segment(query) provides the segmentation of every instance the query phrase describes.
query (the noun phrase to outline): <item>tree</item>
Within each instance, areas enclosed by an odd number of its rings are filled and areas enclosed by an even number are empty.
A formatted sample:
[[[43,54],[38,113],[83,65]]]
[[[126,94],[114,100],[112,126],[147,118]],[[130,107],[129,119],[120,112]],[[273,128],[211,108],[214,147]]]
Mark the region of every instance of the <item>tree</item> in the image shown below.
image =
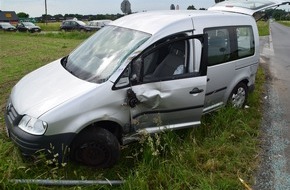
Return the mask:
[[[272,17],[276,20],[285,20],[287,13],[285,10],[277,9],[273,12]]]
[[[29,18],[29,14],[23,12],[19,12],[18,14],[17,12],[17,16],[20,18]]]
[[[287,20],[287,16],[288,14],[285,10],[277,9],[269,9],[264,12],[265,14],[264,18],[265,17],[266,18],[271,18],[271,17],[275,19],[276,20]]]
[[[190,5],[192,6],[188,6],[187,10],[195,10],[197,9],[193,6],[195,5]]]
[[[57,22],[58,21],[65,19],[63,18],[65,17],[61,14],[57,14],[53,16]]]
[[[58,18],[61,17],[65,17],[61,14],[57,14],[53,16]]]
[[[175,6],[176,5],[172,4],[171,3],[170,10],[175,10]]]

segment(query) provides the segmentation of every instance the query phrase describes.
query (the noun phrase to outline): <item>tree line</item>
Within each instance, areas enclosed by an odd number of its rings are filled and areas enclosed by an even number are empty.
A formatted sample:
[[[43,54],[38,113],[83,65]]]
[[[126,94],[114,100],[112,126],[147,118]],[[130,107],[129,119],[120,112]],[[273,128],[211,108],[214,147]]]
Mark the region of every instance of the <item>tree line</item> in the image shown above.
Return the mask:
[[[80,20],[88,20],[86,21],[95,20],[100,20],[104,19],[115,20],[125,15],[121,14],[117,13],[119,14],[103,14],[91,15],[71,14],[67,14],[61,15],[63,14],[50,15],[46,15],[44,14],[40,17],[35,18],[36,20],[40,22],[49,21],[56,21],[56,22],[73,18],[76,18]],[[280,9],[269,9],[264,12],[264,17],[262,17],[266,20],[270,18],[272,18],[276,20],[290,20],[290,13],[284,10]],[[29,18],[29,14],[22,12],[18,13],[17,12],[17,16],[22,19]],[[195,10],[197,9],[193,6],[195,5],[192,5],[188,6],[187,10]],[[205,8],[201,8],[198,10],[206,10]]]
[[[282,20],[290,20],[290,13],[285,11],[286,10],[278,9],[270,9],[265,11],[265,16],[267,19],[272,18],[279,21]]]
[[[104,14],[90,15],[72,14],[63,14],[65,15],[60,14],[52,15],[48,14],[46,15],[44,14],[40,17],[33,18],[39,22],[51,21],[52,22],[58,22],[64,20],[75,18],[76,18],[79,20],[88,20],[86,21],[95,20],[100,20],[105,19],[114,20],[123,16],[123,14]],[[20,18],[24,19],[28,19],[30,18],[29,14],[22,12],[16,14]]]

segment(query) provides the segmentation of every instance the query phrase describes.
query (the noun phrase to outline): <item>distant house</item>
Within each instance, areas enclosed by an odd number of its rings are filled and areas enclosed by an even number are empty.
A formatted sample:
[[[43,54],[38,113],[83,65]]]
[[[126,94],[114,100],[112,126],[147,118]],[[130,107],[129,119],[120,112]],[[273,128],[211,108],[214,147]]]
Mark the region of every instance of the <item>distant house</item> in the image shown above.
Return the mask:
[[[0,22],[8,22],[12,24],[17,24],[19,21],[19,19],[16,13],[14,12],[16,11],[1,11],[0,9]]]

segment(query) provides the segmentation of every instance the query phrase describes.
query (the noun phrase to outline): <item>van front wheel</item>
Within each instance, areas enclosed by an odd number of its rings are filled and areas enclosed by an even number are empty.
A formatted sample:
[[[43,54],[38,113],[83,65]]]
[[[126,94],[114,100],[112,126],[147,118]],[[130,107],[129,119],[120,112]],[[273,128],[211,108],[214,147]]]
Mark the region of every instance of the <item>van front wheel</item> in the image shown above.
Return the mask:
[[[120,146],[118,140],[112,133],[102,128],[89,127],[91,128],[86,129],[79,134],[74,141],[71,147],[71,152],[70,154],[72,159],[83,164],[99,168],[107,168],[113,166],[118,160],[120,156]]]
[[[231,106],[238,108],[244,108],[245,105],[247,100],[248,94],[248,90],[247,85],[241,82],[234,88],[229,97],[228,102]]]

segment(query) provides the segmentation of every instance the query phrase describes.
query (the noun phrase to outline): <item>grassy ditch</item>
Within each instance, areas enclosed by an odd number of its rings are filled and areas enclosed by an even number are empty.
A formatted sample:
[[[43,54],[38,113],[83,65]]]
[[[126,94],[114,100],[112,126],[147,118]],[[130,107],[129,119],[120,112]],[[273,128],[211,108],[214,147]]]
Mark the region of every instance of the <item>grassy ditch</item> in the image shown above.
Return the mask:
[[[286,26],[290,27],[290,21],[278,21],[278,23],[279,23]]]
[[[265,36],[270,34],[269,27],[269,21],[259,21],[257,22],[259,34],[261,36]]]
[[[10,33],[0,33],[0,39],[0,104],[1,108],[0,123],[0,189],[55,189],[55,187],[41,186],[29,184],[16,185],[8,181],[12,179],[59,179],[82,180],[104,180],[108,179],[125,180],[124,184],[120,186],[86,186],[81,189],[191,189],[245,189],[244,185],[239,179],[243,179],[246,184],[253,184],[253,175],[257,165],[259,128],[262,110],[260,98],[263,91],[264,73],[260,68],[257,76],[256,91],[250,95],[247,109],[239,110],[232,108],[225,108],[203,117],[203,123],[200,127],[161,134],[150,137],[145,135],[142,141],[122,148],[122,156],[119,163],[115,167],[105,170],[98,170],[70,163],[59,165],[55,164],[54,160],[47,160],[40,156],[34,161],[23,160],[17,148],[6,136],[3,114],[6,101],[11,89],[19,79],[29,72],[47,63],[66,55],[79,44],[83,41],[82,37],[71,36],[64,39],[57,36]],[[82,187],[58,187],[62,189],[79,189]]]

